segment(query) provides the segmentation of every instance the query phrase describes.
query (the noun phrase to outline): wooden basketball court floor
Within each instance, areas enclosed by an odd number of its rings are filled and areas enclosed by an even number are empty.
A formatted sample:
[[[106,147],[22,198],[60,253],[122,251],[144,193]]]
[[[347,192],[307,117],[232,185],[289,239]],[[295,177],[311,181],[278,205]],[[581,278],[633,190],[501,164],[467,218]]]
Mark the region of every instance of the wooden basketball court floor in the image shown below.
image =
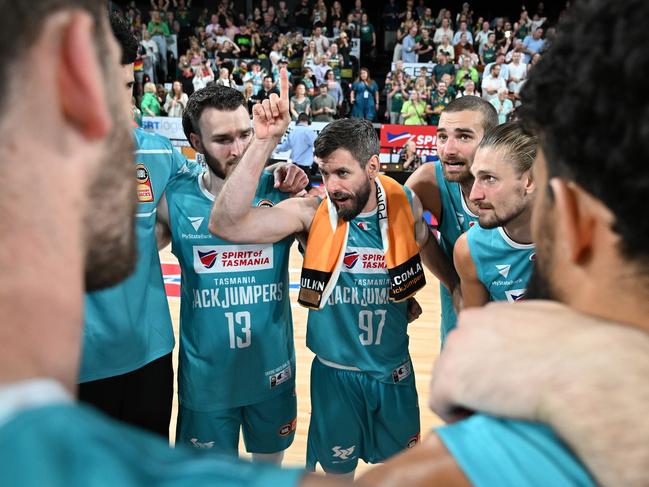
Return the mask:
[[[422,438],[434,427],[440,425],[442,421],[427,406],[432,367],[439,353],[439,325],[440,309],[438,280],[426,270],[427,283],[425,288],[416,295],[423,311],[419,319],[409,325],[408,332],[410,339],[410,353],[413,361],[419,398]],[[294,442],[286,452],[283,465],[303,467],[305,463],[308,426],[311,412],[309,390],[310,368],[314,355],[306,346],[306,328],[307,310],[297,303],[297,289],[291,289],[290,295],[293,315],[296,357],[296,389],[298,404],[297,429]],[[302,258],[295,245],[290,252],[290,284],[298,284],[302,262]],[[178,334],[180,299],[170,297],[169,302],[176,340],[176,347],[174,351],[174,369],[177,369]],[[175,437],[177,410],[177,396],[175,393],[170,431],[172,443]],[[178,263],[168,247],[160,252],[161,263]],[[360,461],[357,474],[373,467]],[[242,441],[239,448],[241,457],[248,458]]]

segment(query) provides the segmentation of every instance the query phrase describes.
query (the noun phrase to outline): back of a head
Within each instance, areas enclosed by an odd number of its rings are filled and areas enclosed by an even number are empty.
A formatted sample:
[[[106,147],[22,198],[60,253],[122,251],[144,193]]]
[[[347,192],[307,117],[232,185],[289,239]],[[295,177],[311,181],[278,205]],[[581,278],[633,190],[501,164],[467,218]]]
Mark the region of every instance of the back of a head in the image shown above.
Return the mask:
[[[531,169],[536,156],[536,152],[538,143],[536,136],[532,135],[525,131],[521,123],[517,121],[515,122],[509,122],[499,125],[487,131],[479,144],[478,149],[485,148],[491,148],[497,150],[501,150],[505,155],[508,161],[516,166],[519,175]]]
[[[182,122],[184,133],[189,141],[191,133],[199,133],[198,123],[203,111],[208,108],[212,108],[221,111],[233,111],[241,107],[246,107],[246,102],[242,94],[236,89],[222,85],[212,84],[195,92],[189,97],[188,102],[182,117]]]
[[[308,124],[309,122],[309,117],[306,113],[302,112],[298,114],[297,123],[304,123]]]
[[[366,119],[348,118],[346,119],[338,119],[328,124],[319,134],[314,144],[314,155],[319,158],[325,158],[338,149],[344,149],[351,153],[358,162],[364,168],[368,160],[373,156],[379,154],[380,148],[380,141],[372,124]]]
[[[452,113],[468,111],[473,111],[478,112],[482,115],[483,121],[482,125],[485,133],[489,130],[498,125],[499,122],[497,113],[493,105],[480,97],[472,96],[467,96],[452,100],[442,113]]]
[[[639,88],[638,81],[649,75],[649,51],[645,46],[646,26],[637,19],[649,18],[649,3],[644,0],[592,0],[587,2],[576,2],[557,30],[557,35],[548,51],[535,67],[521,93],[522,100],[521,117],[528,128],[538,134],[541,148],[547,161],[548,177],[560,177],[575,182],[608,207],[616,219],[612,229],[621,236],[621,251],[626,257],[641,262],[649,268],[649,248],[645,239],[649,232],[649,221],[641,203],[649,192],[649,91]],[[615,72],[614,81],[609,77]]]

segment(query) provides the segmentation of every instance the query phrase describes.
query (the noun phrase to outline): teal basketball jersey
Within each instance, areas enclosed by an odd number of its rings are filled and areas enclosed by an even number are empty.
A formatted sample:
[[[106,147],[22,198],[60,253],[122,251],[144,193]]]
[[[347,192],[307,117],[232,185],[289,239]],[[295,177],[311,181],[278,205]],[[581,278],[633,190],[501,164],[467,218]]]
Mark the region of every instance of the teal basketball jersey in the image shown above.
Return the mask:
[[[437,429],[436,432],[472,484],[477,487],[595,487],[595,483],[586,469],[560,440],[551,429],[541,424],[515,420],[504,419],[478,414],[465,420]]]
[[[452,263],[453,259],[453,248],[458,238],[472,226],[477,223],[478,218],[470,211],[462,194],[459,183],[449,182],[445,179],[441,163],[436,160],[435,165],[436,179],[440,194],[441,208],[442,213],[438,223],[438,230],[440,234],[440,245]],[[451,296],[446,287],[440,284],[440,294],[442,313],[440,329],[442,347],[448,333],[455,327],[457,318],[454,310]]]
[[[323,309],[319,310],[309,310],[307,330],[307,345],[325,364],[329,362],[368,373],[379,381],[398,384],[412,373],[408,350],[407,317],[407,302],[396,303],[389,300],[390,283],[383,251],[377,211],[365,214],[360,214],[350,222],[347,245],[339,278]],[[412,192],[405,188],[409,200],[412,205]]]
[[[155,235],[156,207],[170,180],[182,174],[201,172],[200,166],[189,162],[173,147],[167,138],[135,128],[134,133],[136,147],[135,156],[138,203],[135,225],[136,230],[137,262],[133,274],[118,286],[85,295],[84,335],[79,379],[81,383],[115,376],[133,371],[171,352],[174,346],[172,324],[166,297]]]
[[[181,309],[179,375],[179,399],[183,407],[196,411],[211,411],[259,403],[294,387],[295,363],[291,309],[289,298],[288,259],[293,236],[272,244],[234,244],[209,234],[208,225],[214,197],[203,185],[201,175],[176,179],[169,187],[166,194],[172,234],[172,251],[178,258],[181,268]],[[257,206],[271,206],[289,197],[273,188],[274,178],[270,173],[263,173],[253,204]]]
[[[485,229],[475,224],[467,233],[467,240],[471,256],[476,268],[478,278],[482,283],[489,293],[491,301],[503,301],[514,302],[524,298],[527,284],[532,274],[533,262],[535,258],[535,244],[520,244],[512,240],[506,233],[503,227],[491,229]]]
[[[191,450],[182,446],[171,449],[167,442],[156,436],[107,418],[91,408],[70,403],[29,409],[16,414],[0,425],[0,469],[2,473],[2,485],[17,486],[83,487],[88,486],[126,487],[157,486],[175,487],[205,485],[215,485],[233,487],[293,487],[299,484],[303,471],[295,469],[283,469],[264,463],[251,463],[233,458]]]

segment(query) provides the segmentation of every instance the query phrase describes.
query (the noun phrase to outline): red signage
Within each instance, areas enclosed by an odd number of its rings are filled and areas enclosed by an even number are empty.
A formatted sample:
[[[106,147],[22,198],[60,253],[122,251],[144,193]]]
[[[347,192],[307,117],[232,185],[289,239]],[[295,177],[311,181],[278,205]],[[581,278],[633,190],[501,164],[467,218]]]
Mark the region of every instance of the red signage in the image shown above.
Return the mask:
[[[427,156],[429,160],[437,159],[437,152],[436,148],[437,138],[437,127],[424,125],[391,125],[387,124],[381,126],[380,139],[382,152],[397,152],[410,140],[414,141],[420,155]]]

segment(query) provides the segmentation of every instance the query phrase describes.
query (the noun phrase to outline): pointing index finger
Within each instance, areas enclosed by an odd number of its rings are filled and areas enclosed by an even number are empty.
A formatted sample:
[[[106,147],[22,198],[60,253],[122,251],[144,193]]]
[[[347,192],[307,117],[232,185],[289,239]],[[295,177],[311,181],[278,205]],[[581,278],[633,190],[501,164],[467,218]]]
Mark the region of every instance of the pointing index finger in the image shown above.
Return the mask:
[[[280,99],[288,101],[289,88],[288,85],[288,73],[286,68],[282,68],[280,71]]]

